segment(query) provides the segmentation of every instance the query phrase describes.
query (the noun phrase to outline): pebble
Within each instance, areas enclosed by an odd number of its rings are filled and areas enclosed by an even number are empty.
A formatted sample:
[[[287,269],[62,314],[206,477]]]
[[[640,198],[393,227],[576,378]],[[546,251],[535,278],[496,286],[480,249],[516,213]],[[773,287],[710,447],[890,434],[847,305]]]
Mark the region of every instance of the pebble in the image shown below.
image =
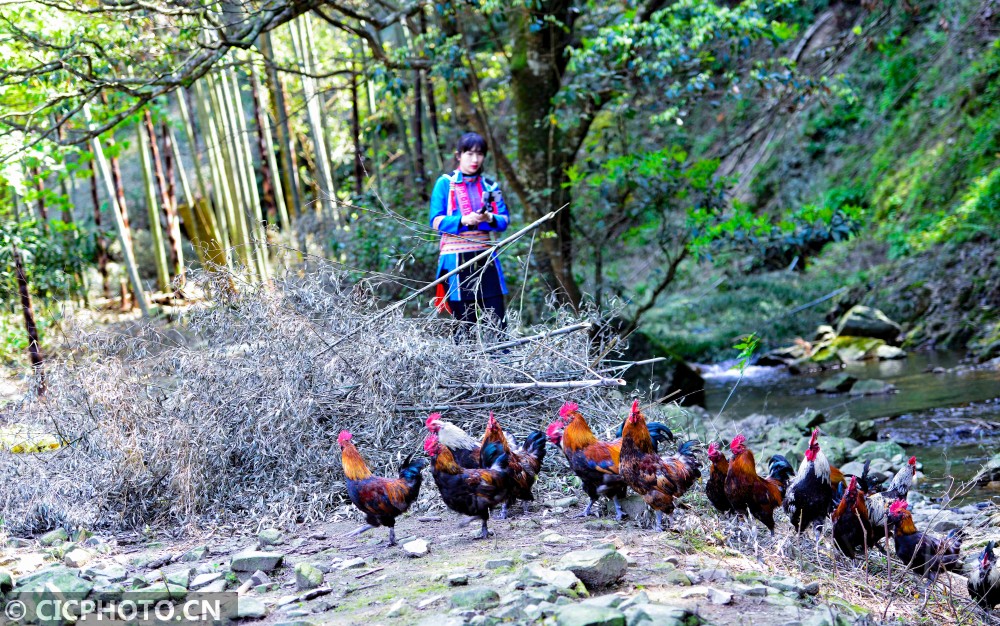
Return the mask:
[[[344,561],[337,568],[341,570],[354,569],[364,567],[366,563],[365,559],[359,557]]]
[[[415,539],[404,544],[403,544],[402,548],[407,555],[411,557],[418,558],[427,555],[429,552],[429,545],[427,541],[423,539]]]
[[[733,601],[733,594],[716,588],[709,588],[707,596],[711,603],[717,605],[730,605]]]

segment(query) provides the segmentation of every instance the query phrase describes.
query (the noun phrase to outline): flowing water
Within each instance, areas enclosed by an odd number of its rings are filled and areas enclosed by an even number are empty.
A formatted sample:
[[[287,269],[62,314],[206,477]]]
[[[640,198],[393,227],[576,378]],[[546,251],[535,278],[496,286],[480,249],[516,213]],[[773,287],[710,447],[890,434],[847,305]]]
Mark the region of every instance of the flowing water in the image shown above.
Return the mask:
[[[750,366],[727,404],[726,399],[740,375],[727,364],[704,366],[707,408],[714,417],[725,404],[720,423],[739,419],[755,413],[792,418],[808,408],[822,411],[829,420],[847,416],[857,420],[876,420],[879,439],[893,439],[921,461],[927,479],[920,489],[929,495],[938,496],[950,490],[962,502],[987,500],[996,493],[983,488],[970,487],[967,492],[962,487],[992,455],[1000,453],[1000,370],[975,368],[960,363],[958,353],[938,352],[912,353],[904,360],[860,363],[837,370],[813,374],[790,375],[782,368]],[[854,397],[845,394],[818,394],[814,388],[824,380],[841,372],[863,379],[881,379],[896,386],[897,393],[874,396]]]

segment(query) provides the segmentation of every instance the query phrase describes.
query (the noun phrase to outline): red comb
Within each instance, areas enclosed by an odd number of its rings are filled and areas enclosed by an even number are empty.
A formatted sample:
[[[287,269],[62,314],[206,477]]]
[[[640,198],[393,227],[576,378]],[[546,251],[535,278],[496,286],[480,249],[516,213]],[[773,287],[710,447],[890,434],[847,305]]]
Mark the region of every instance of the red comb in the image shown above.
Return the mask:
[[[631,409],[631,413],[634,414],[638,413],[640,409],[639,408],[639,403],[638,399],[637,399],[633,401]]]
[[[431,426],[432,422],[439,420],[441,417],[441,413],[431,413],[426,420],[425,425],[429,429]]]
[[[892,504],[889,511],[890,515],[894,515],[907,510],[907,502],[904,500],[898,500]]]
[[[745,436],[741,434],[737,434],[732,441],[730,445],[731,451],[734,454],[736,454],[737,449],[744,444],[746,440]]]
[[[711,442],[709,445],[707,453],[710,456],[718,452],[718,448],[716,442]]]
[[[915,466],[916,462],[916,457],[912,455],[908,461],[908,464],[912,466]]]
[[[339,433],[338,439],[338,443],[342,445],[347,442],[349,442],[352,438],[351,432],[344,430]]]
[[[566,418],[572,412],[578,411],[578,407],[577,403],[571,402],[566,402],[560,409],[559,414],[561,418]]]
[[[424,442],[423,446],[425,452],[429,455],[433,455],[436,451],[438,440],[436,436],[432,434],[427,437]]]

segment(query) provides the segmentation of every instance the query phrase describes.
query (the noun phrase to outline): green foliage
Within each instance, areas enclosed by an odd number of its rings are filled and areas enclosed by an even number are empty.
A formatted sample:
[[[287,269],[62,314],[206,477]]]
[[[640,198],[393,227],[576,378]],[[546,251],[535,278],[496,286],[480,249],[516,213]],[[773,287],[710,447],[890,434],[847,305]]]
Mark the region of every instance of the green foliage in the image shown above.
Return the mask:
[[[68,224],[59,220],[49,220],[47,233],[35,220],[19,222],[9,219],[0,222],[0,300],[14,302],[18,296],[15,272],[10,244],[15,243],[21,255],[32,296],[38,298],[60,298],[81,295],[83,286],[81,278],[85,268],[94,258],[93,238],[81,233],[75,224]]]
[[[744,337],[732,347],[738,351],[737,362],[733,367],[739,370],[742,375],[746,368],[751,362],[760,342],[760,338],[754,333]]]

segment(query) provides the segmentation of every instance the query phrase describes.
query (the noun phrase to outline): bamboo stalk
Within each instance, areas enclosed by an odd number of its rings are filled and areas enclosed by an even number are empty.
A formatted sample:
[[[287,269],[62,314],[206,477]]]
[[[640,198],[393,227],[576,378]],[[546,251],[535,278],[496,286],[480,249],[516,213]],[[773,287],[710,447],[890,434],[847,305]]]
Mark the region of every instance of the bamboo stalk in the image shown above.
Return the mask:
[[[111,297],[107,264],[108,260],[107,247],[107,241],[101,229],[101,216],[98,187],[98,178],[96,157],[90,160],[91,178],[90,191],[93,204],[93,215],[95,231],[95,253],[98,270],[102,278],[102,288],[104,297],[110,299]]]
[[[123,207],[119,207],[112,169],[105,158],[99,137],[93,137],[91,141],[92,149],[106,184],[106,189],[119,237],[122,242],[123,255],[134,295],[139,304],[143,317],[150,318],[150,310],[147,298],[142,286],[134,256],[131,237],[127,220],[127,215]],[[85,119],[89,128],[94,128],[89,107],[85,104],[83,108]]]
[[[582,322],[542,333],[484,347],[482,352],[489,352],[501,350],[548,338],[583,330],[589,329],[594,325],[590,322]]]
[[[254,271],[245,222],[242,209],[244,204],[240,174],[242,168],[236,167],[236,156],[233,149],[233,125],[230,124],[228,110],[224,103],[225,98],[221,90],[221,77],[209,74],[209,93],[211,97],[212,109],[215,113],[218,123],[218,149],[216,153],[220,180],[227,185],[229,192],[229,203],[227,207],[227,219],[232,229],[230,241],[242,266],[252,274]]]
[[[300,68],[304,73],[301,77],[303,91],[306,102],[307,119],[314,146],[314,159],[318,170],[317,182],[319,186],[319,195],[317,209],[320,213],[324,212],[335,218],[335,208],[333,204],[333,186],[329,160],[327,156],[322,128],[321,115],[318,98],[313,80],[309,75],[313,70],[306,44],[306,29],[303,23],[304,17],[299,17],[290,24],[293,46]]]
[[[352,107],[351,129],[354,149],[354,168],[355,194],[360,195],[363,191],[363,156],[360,138],[360,118],[358,98],[358,75],[355,69],[355,65],[352,59],[351,65],[350,82],[351,101]]]
[[[263,282],[268,281],[270,273],[267,256],[267,239],[264,226],[265,222],[259,194],[257,188],[253,157],[243,104],[238,79],[235,68],[231,67],[230,72],[234,94],[233,98],[239,135],[238,148],[242,148],[245,180],[248,188],[248,198],[250,203],[246,208],[248,233],[249,237],[254,244],[255,260],[258,274]]]
[[[195,83],[195,101],[198,116],[205,131],[206,154],[212,179],[215,202],[215,210],[221,243],[224,249],[226,257],[226,267],[232,270],[232,245],[231,236],[232,222],[229,216],[230,207],[229,186],[223,181],[219,162],[221,159],[218,135],[215,125],[215,118],[209,113],[210,95],[205,92],[211,92],[211,85],[207,89],[202,87],[202,81]]]
[[[257,148],[261,158],[261,195],[262,209],[269,224],[275,224],[278,220],[277,197],[280,195],[275,193],[273,179],[277,175],[277,171],[271,169],[271,162],[268,156],[267,143],[264,131],[265,126],[260,83],[256,66],[251,59],[250,65],[251,91],[256,129]]]
[[[165,292],[169,289],[170,280],[166,253],[164,249],[164,241],[160,223],[153,178],[150,156],[150,148],[147,136],[142,124],[137,124],[136,128],[139,140],[139,150],[144,181],[149,219],[149,228],[152,239],[154,261],[156,266],[159,290]]]
[[[256,65],[251,65],[251,78],[254,91],[259,97],[254,97],[257,105],[257,113],[259,134],[263,141],[260,147],[261,154],[266,156],[269,169],[274,173],[273,179],[274,189],[274,200],[278,215],[279,224],[284,231],[288,232],[291,227],[283,188],[287,185],[287,181],[282,181],[279,172],[275,149],[272,138],[270,123],[268,118],[266,102],[259,102],[267,96],[261,89],[261,85]]]
[[[374,86],[369,76],[366,59],[364,42],[362,43],[360,52],[362,67],[362,72],[365,77],[365,89],[368,102],[368,109],[369,117],[374,117],[376,114]],[[382,184],[381,161],[378,133],[371,133],[372,152],[373,156],[372,162],[374,165],[376,190],[381,196],[383,189]]]
[[[180,254],[180,242],[179,237],[175,235],[175,227],[176,215],[171,205],[164,170],[164,165],[160,154],[158,138],[153,125],[151,113],[148,108],[144,111],[143,120],[139,125],[144,125],[151,157],[153,179],[160,198],[160,207],[162,214],[158,219],[161,226],[161,232],[165,232],[166,236],[165,243],[166,254],[169,261],[168,270],[172,270],[173,276],[182,276],[180,265],[182,261]]]
[[[173,136],[166,121],[162,123],[162,134],[164,145],[164,171],[167,184],[165,196],[170,206],[169,214],[172,220],[172,231],[176,242],[177,272],[182,288],[186,281],[180,224],[180,218],[177,211],[178,207],[173,164],[174,151],[173,146]]]
[[[270,102],[272,107],[278,139],[279,150],[281,154],[281,164],[283,175],[286,209],[291,217],[298,216],[300,209],[300,187],[294,142],[289,126],[289,118],[284,84],[274,66],[274,60],[273,49],[270,31],[261,36],[261,52],[266,62],[266,76],[271,97]]]

